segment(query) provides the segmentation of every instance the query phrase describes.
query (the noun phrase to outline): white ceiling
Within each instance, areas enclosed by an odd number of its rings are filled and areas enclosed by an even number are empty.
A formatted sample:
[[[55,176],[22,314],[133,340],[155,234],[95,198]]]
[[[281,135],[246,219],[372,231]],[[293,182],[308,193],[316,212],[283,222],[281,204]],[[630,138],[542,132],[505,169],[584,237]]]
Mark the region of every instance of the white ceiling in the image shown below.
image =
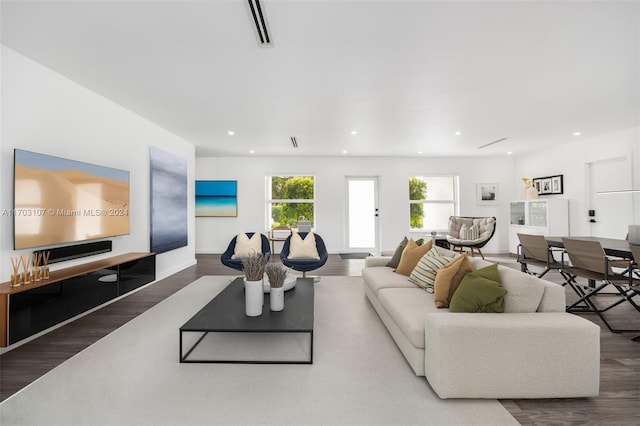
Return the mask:
[[[426,156],[519,155],[529,150],[592,137],[640,125],[640,3],[636,1],[327,1],[262,0],[274,42],[272,47],[259,47],[247,1],[2,1],[2,43],[148,119],[197,146],[196,156],[264,155],[342,155],[343,150],[354,156]],[[481,150],[477,147],[502,138],[508,138]],[[300,147],[293,148],[289,137],[295,136]]]

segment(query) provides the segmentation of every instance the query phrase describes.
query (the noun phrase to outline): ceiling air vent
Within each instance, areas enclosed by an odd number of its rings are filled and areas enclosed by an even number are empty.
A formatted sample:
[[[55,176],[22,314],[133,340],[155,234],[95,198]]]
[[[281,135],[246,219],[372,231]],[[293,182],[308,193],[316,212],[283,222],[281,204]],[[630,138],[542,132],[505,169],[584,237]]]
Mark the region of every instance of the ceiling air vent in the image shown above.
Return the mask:
[[[478,149],[484,148],[491,145],[507,140],[507,138],[505,137],[486,144],[478,147]]]
[[[265,14],[259,0],[248,0],[249,5],[259,40],[261,46],[271,46],[271,38],[268,30],[268,26],[266,21]]]
[[[298,148],[298,145],[296,137],[290,137],[291,142],[293,147],[296,148]]]

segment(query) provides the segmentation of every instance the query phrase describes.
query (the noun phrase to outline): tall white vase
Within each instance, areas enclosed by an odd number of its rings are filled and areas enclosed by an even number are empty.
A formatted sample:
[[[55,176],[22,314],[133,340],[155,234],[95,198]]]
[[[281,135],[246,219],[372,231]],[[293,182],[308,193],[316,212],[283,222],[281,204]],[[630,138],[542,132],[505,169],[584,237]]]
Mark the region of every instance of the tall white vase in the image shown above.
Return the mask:
[[[263,284],[263,280],[253,281],[249,281],[245,279],[244,281],[245,293],[245,311],[246,315],[251,317],[260,316],[262,312],[264,300]]]
[[[270,290],[270,307],[271,311],[282,311],[284,308],[284,287],[274,288],[272,287]]]

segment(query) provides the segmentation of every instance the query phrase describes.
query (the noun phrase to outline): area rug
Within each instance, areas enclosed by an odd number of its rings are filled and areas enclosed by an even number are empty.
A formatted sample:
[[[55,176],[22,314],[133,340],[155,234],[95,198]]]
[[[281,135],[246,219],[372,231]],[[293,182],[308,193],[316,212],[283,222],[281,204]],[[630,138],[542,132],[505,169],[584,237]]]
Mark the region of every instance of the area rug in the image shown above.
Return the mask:
[[[340,253],[340,257],[343,259],[364,259],[367,257],[371,256],[371,253],[367,252],[361,252],[359,253]]]
[[[179,364],[179,328],[229,283],[233,277],[207,276],[196,281],[89,347],[0,404],[0,421],[2,425],[364,425],[511,425],[519,424],[497,400],[441,400],[433,393],[424,377],[415,376],[363,294],[361,277],[324,277],[315,287],[314,363],[310,365],[216,364]]]

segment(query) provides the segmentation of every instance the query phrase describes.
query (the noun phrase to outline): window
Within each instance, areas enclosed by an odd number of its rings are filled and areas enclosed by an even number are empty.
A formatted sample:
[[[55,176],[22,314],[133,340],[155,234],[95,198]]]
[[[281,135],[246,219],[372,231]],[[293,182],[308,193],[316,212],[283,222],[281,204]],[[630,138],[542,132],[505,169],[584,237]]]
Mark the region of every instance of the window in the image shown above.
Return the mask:
[[[457,188],[458,176],[410,176],[409,181],[410,225],[411,231],[420,231],[424,230],[433,231],[443,231],[448,229],[448,220],[450,216],[455,215],[458,210],[458,193]]]
[[[286,226],[295,228],[299,220],[310,221],[313,227],[315,225],[314,214],[315,205],[314,202],[314,176],[270,176],[268,180],[268,195],[269,193],[268,208],[269,228],[273,228],[279,226]]]

